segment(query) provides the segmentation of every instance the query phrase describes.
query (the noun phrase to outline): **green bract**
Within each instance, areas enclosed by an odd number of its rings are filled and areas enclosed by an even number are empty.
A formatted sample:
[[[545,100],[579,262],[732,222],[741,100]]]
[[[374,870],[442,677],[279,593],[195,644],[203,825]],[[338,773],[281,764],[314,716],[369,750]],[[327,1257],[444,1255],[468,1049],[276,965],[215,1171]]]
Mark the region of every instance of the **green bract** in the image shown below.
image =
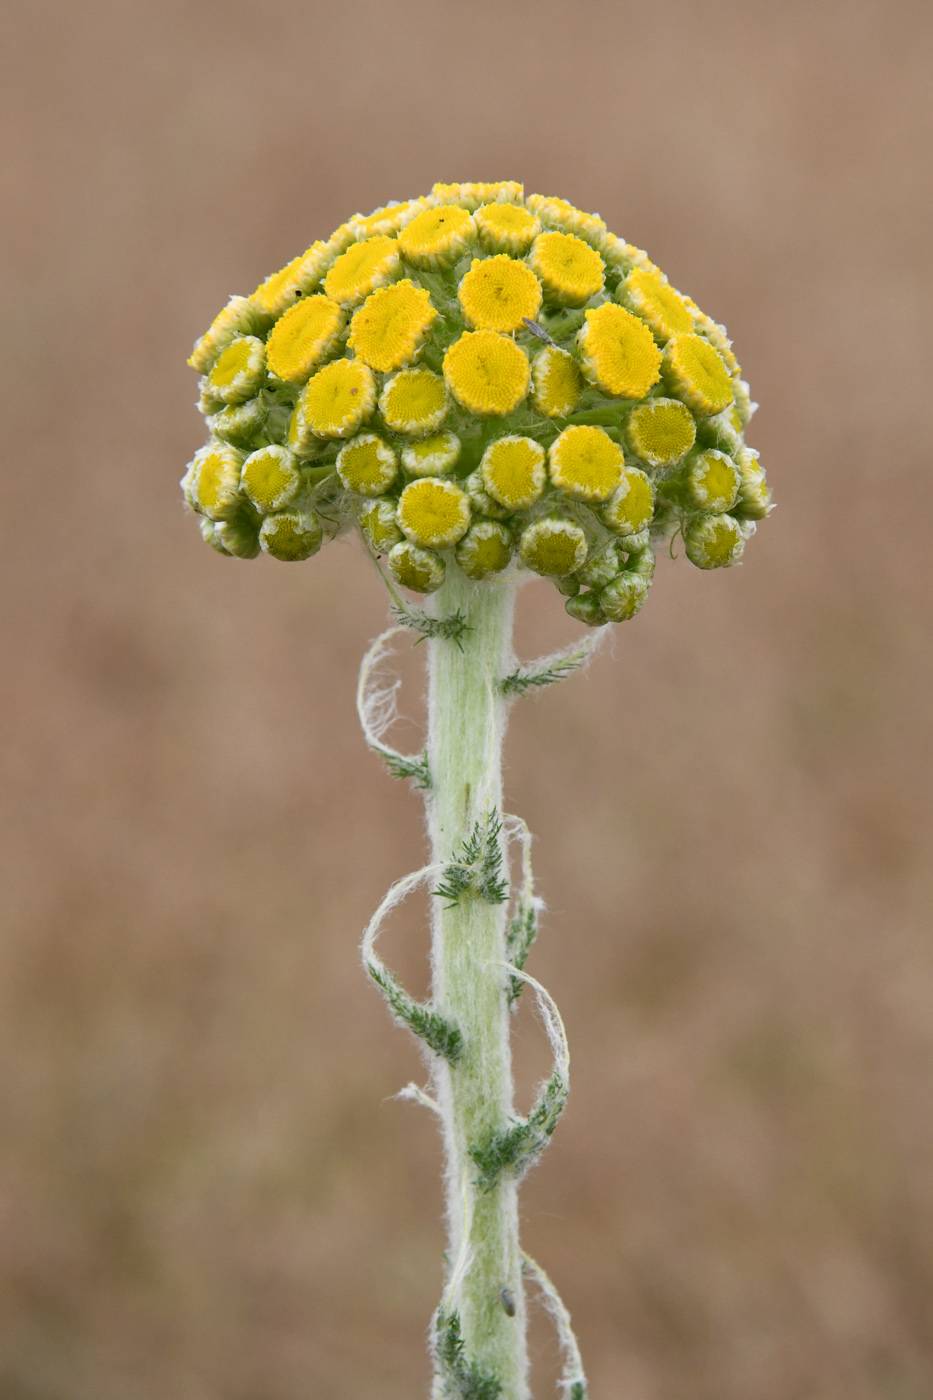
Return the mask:
[[[704,569],[735,562],[771,503],[763,469],[742,438],[754,406],[724,330],[674,288],[643,252],[609,232],[602,220],[555,198],[524,194],[520,185],[505,183],[434,186],[432,194],[357,216],[264,281],[252,296],[233,298],[198,342],[189,361],[202,375],[199,401],[211,434],[182,479],[186,503],[213,525],[202,531],[209,545],[236,558],[308,559],[322,542],[355,526],[375,552],[388,554],[394,579],[414,592],[436,590],[453,560],[475,581],[525,569],[553,579],[573,616],[592,626],[627,619],[644,603],[651,577],[639,564],[646,549],[682,533],[689,561]]]

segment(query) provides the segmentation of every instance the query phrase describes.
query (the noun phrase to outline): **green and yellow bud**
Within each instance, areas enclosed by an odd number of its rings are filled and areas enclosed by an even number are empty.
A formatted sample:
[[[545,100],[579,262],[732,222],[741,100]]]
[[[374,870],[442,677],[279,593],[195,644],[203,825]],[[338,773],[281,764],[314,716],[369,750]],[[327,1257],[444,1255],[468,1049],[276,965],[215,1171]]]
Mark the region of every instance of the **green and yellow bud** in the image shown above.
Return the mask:
[[[484,250],[491,253],[505,253],[514,256],[524,256],[541,230],[541,220],[529,210],[514,204],[496,202],[479,207],[474,215],[480,243]]]
[[[601,521],[617,535],[623,537],[637,535],[646,528],[654,512],[654,492],[650,480],[642,470],[627,465],[623,470],[617,490],[600,512]]]
[[[431,200],[438,204],[457,204],[472,212],[482,205],[495,202],[520,204],[524,197],[523,185],[514,181],[502,181],[500,182],[478,182],[443,184],[438,182],[432,187]]]
[[[242,464],[240,483],[241,491],[246,498],[262,516],[283,509],[294,501],[301,490],[302,480],[298,459],[286,447],[270,445],[251,453]]]
[[[572,573],[581,567],[587,557],[587,542],[585,533],[579,525],[568,519],[556,517],[544,517],[529,525],[521,535],[519,547],[522,560],[529,569],[544,576],[558,577]]]
[[[196,343],[187,363],[200,373],[206,374],[230,343],[239,336],[257,334],[261,328],[261,317],[248,298],[234,295],[212,323],[208,330]]]
[[[323,288],[326,295],[339,304],[348,307],[358,305],[377,289],[394,280],[400,268],[399,245],[395,239],[387,236],[377,236],[352,245],[336,259],[324,279]]]
[[[472,214],[451,203],[420,211],[398,234],[398,247],[404,259],[414,267],[430,270],[440,269],[453,265],[476,240],[477,230]]]
[[[648,325],[658,342],[663,345],[675,334],[694,331],[694,319],[690,305],[667,281],[663,274],[641,268],[634,268],[623,281],[618,292],[618,300]]]
[[[336,469],[341,481],[347,489],[365,497],[377,497],[385,494],[394,483],[398,474],[398,460],[394,449],[376,434],[368,433],[355,437],[341,448],[336,461]]]
[[[320,549],[324,538],[322,522],[313,511],[293,510],[267,516],[263,521],[259,533],[259,545],[266,554],[282,562],[300,562],[310,557]]]
[[[753,449],[741,448],[738,459],[740,478],[738,513],[746,520],[758,521],[765,518],[771,510],[771,497],[768,489],[764,470],[760,467],[759,454]]]
[[[238,448],[249,450],[256,446],[256,437],[263,432],[268,417],[268,408],[261,394],[241,405],[228,407],[213,415],[208,420],[212,434],[220,440]]]
[[[513,552],[513,542],[511,532],[501,523],[486,519],[473,522],[467,532],[456,547],[455,558],[462,571],[471,579],[478,580],[500,572],[507,567]]]
[[[707,449],[693,454],[687,459],[684,484],[688,502],[696,509],[718,514],[729,510],[737,503],[741,481],[740,470],[729,456],[715,449]]]
[[[523,350],[508,336],[492,331],[484,330],[464,333],[446,352],[443,362],[444,379],[452,394],[462,406],[479,416],[504,416],[517,408],[527,394],[530,376],[529,362]]]
[[[209,392],[224,405],[239,405],[254,397],[264,382],[266,370],[266,348],[263,341],[255,337],[238,337],[232,341],[217,359],[207,377]]]
[[[533,504],[543,495],[546,483],[545,449],[535,439],[509,434],[491,443],[484,453],[480,466],[484,491],[494,500],[511,511],[525,509]]]
[[[283,268],[266,279],[248,299],[257,313],[276,318],[280,316],[296,303],[299,298],[317,287],[330,260],[330,251],[327,244],[317,241],[305,253],[294,259]]]
[[[607,232],[605,223],[599,216],[582,211],[560,197],[532,194],[526,198],[526,206],[538,216],[546,227],[554,228],[593,242],[599,241]]]
[[[590,503],[607,502],[618,488],[622,478],[624,459],[622,450],[601,427],[580,425],[565,428],[551,446],[548,453],[549,476],[554,486],[565,495]]]
[[[637,400],[645,397],[660,377],[661,355],[650,329],[635,315],[618,305],[609,303],[588,311],[577,338],[583,372],[589,381],[611,397]]]
[[[684,404],[674,399],[654,398],[633,407],[626,423],[626,443],[631,452],[650,467],[667,468],[678,464],[693,446],[697,430],[694,418]]]
[[[590,555],[574,576],[578,583],[585,587],[599,589],[619,574],[622,567],[615,543],[611,541]]]
[[[457,543],[466,533],[471,521],[470,503],[467,494],[447,478],[422,478],[408,484],[401,493],[397,511],[398,524],[408,539],[414,544],[433,549],[442,549]]]
[[[387,427],[396,432],[418,437],[435,433],[447,416],[450,406],[444,379],[426,368],[400,371],[386,380],[379,398],[379,408]]]
[[[599,592],[593,590],[586,592],[579,592],[569,597],[565,604],[565,609],[570,616],[590,627],[598,627],[606,624],[608,620],[601,610]]]
[[[215,521],[219,521],[232,517],[241,507],[240,479],[241,469],[244,458],[241,452],[226,444],[214,443],[203,448],[196,454],[183,480],[186,499],[193,509]]]
[[[732,421],[735,416],[735,405],[721,413],[701,419],[697,426],[697,445],[703,448],[714,448],[727,454],[737,460],[742,447],[741,429]]]
[[[255,522],[244,514],[238,514],[230,518],[219,521],[214,528],[214,539],[230,556],[246,559],[256,558],[260,551],[258,532]]]
[[[648,595],[649,580],[640,574],[624,571],[606,585],[601,591],[599,597],[600,609],[607,620],[617,623],[629,620],[641,609]]]
[[[737,431],[744,430],[759,405],[751,400],[748,382],[737,377],[733,379],[732,385],[734,396],[734,406],[738,421],[736,425]]]
[[[529,265],[540,281],[546,301],[551,305],[567,307],[580,307],[603,288],[605,269],[602,257],[587,242],[571,233],[551,231],[540,234],[534,241],[528,259]]]
[[[303,390],[299,400],[303,422],[315,436],[326,439],[341,439],[350,437],[371,417],[376,405],[376,389],[372,371],[362,363],[344,358],[328,363],[311,377]]]
[[[666,383],[694,414],[703,417],[721,413],[733,402],[734,394],[732,381],[721,355],[709,341],[696,334],[677,334],[668,341],[664,351],[663,370]]]
[[[688,558],[693,564],[702,569],[726,567],[736,562],[743,552],[746,537],[739,522],[727,513],[694,519],[684,527],[685,550]]]
[[[389,204],[378,209],[368,216],[358,214],[349,220],[347,226],[357,240],[361,241],[376,236],[390,236],[395,234],[425,206],[419,200],[409,200]]]
[[[217,523],[205,517],[200,520],[200,531],[203,541],[208,544],[218,553],[227,557],[231,557],[229,552],[217,536]]]
[[[461,441],[454,433],[447,431],[432,435],[419,441],[407,444],[402,448],[401,457],[403,466],[407,474],[412,477],[443,476],[451,472],[459,460],[461,452]]]
[[[500,521],[508,518],[511,513],[508,509],[492,498],[486,490],[481,467],[477,469],[459,483],[461,487],[468,496],[473,514]]]
[[[379,554],[387,553],[395,545],[401,542],[404,538],[397,521],[395,501],[382,498],[375,500],[360,512],[359,523],[373,549]]]
[[[284,382],[302,386],[312,373],[330,353],[344,325],[344,313],[340,305],[321,293],[303,299],[289,309],[274,326],[269,336],[267,347],[267,360],[270,371]]]
[[[532,399],[536,407],[549,418],[566,417],[575,409],[583,392],[584,384],[578,361],[567,351],[553,345],[545,348],[533,359],[531,372],[532,382]]]
[[[431,551],[406,540],[397,544],[390,550],[387,561],[390,571],[399,584],[415,592],[424,594],[436,591],[443,582],[445,574],[444,559]]]

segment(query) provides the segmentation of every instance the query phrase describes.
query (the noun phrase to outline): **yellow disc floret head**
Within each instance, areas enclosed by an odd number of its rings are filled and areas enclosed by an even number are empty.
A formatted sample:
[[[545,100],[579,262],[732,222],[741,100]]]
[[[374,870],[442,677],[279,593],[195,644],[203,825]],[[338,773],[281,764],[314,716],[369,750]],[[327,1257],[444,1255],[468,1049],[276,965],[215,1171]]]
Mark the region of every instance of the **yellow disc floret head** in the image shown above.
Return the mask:
[[[203,540],[220,556],[300,561],[318,552],[326,541],[354,529],[396,585],[422,595],[434,592],[453,568],[482,588],[486,579],[537,575],[553,581],[572,616],[590,627],[632,618],[644,603],[654,573],[655,547],[682,533],[688,560],[703,570],[734,564],[773,505],[764,470],[744,436],[755,408],[726,330],[667,279],[643,250],[608,229],[602,219],[558,197],[525,193],[519,182],[437,183],[429,193],[353,216],[264,280],[250,296],[233,296],[196,343],[189,362],[201,376],[199,403],[209,435],[181,478],[185,505],[199,517]]]

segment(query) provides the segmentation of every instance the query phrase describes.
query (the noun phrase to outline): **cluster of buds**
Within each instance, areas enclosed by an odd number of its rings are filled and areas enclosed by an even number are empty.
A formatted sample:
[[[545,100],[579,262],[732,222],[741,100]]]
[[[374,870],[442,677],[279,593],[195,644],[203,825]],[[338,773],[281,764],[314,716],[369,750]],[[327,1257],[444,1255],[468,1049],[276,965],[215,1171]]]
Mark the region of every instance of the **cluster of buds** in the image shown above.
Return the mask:
[[[655,547],[680,532],[688,559],[703,570],[733,564],[771,505],[763,471],[742,436],[754,408],[725,331],[675,288],[643,252],[608,231],[603,221],[557,198],[529,195],[516,183],[436,185],[430,195],[356,216],[269,278],[248,298],[234,296],[197,343],[189,363],[202,374],[200,403],[211,437],[188,466],[181,487],[208,543],[225,555],[304,560],[341,531],[357,526],[399,584],[420,594],[437,590],[452,559],[474,581],[525,569],[554,580],[573,616],[592,626],[628,619],[642,606],[653,574]]]

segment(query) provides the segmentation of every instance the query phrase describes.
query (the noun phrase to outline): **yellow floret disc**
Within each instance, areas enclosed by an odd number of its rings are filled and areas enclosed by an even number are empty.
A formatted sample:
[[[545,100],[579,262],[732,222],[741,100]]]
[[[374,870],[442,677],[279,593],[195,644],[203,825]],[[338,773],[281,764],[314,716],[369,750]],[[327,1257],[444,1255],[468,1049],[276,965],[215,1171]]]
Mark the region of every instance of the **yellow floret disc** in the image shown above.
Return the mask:
[[[667,341],[673,334],[693,331],[693,315],[684,298],[657,274],[649,270],[635,268],[623,282],[621,294],[631,309],[646,321],[657,338],[663,342]]]
[[[711,449],[699,454],[690,461],[687,476],[687,487],[692,502],[701,509],[713,512],[723,512],[732,508],[738,500],[741,477],[739,469],[729,456],[717,450]]]
[[[444,382],[438,375],[426,369],[402,370],[386,381],[379,399],[379,406],[386,423],[392,430],[414,436],[420,436],[434,431],[441,425],[450,407]]]
[[[604,282],[604,264],[599,254],[584,241],[572,234],[557,232],[544,232],[536,238],[529,256],[530,266],[541,280],[546,300],[561,306],[580,307],[591,297],[601,290]]]
[[[743,552],[745,541],[741,528],[734,518],[726,514],[718,514],[694,522],[684,530],[685,551],[691,562],[703,569],[726,567],[737,561]]]
[[[540,309],[542,298],[541,285],[528,265],[503,254],[485,259],[476,259],[460,283],[458,298],[466,320],[472,327],[507,333],[521,329],[525,318],[534,319]]]
[[[304,420],[311,432],[320,437],[332,439],[349,437],[369,418],[375,407],[375,384],[370,369],[356,360],[341,359],[326,365],[311,378],[303,391],[300,405]]]
[[[322,242],[316,242],[305,252],[265,280],[248,300],[261,311],[270,316],[278,316],[295,302],[304,293],[310,290],[318,284],[329,256],[328,246]]]
[[[514,204],[492,203],[478,208],[474,217],[481,245],[489,251],[521,255],[527,252],[534,240],[541,231],[540,219],[527,210]]]
[[[402,462],[407,472],[413,476],[442,476],[451,471],[459,459],[461,452],[461,441],[453,432],[445,432],[438,434],[434,434],[420,441],[408,444],[401,451]]]
[[[225,445],[202,449],[195,459],[197,465],[193,473],[192,490],[194,501],[200,511],[215,521],[219,521],[230,518],[237,510],[241,500],[239,489],[242,454],[231,447]]]
[[[528,507],[542,496],[546,482],[545,451],[542,445],[528,437],[510,435],[499,439],[486,449],[481,464],[483,484],[490,496],[500,504],[514,510]]]
[[[613,396],[640,400],[660,378],[661,354],[648,327],[633,314],[614,304],[605,304],[586,313],[586,319],[578,338],[584,372],[600,389]]]
[[[254,395],[265,379],[266,353],[264,343],[256,337],[241,337],[234,340],[221,354],[212,368],[208,377],[209,390],[219,400],[229,405],[241,404]]]
[[[211,388],[216,390],[228,387],[240,372],[247,368],[253,343],[252,338],[239,338],[232,343],[223,352],[211,370],[209,376]]]
[[[537,408],[548,417],[564,417],[572,412],[579,400],[583,389],[583,380],[578,363],[570,353],[555,346],[548,346],[535,357],[532,366],[532,397]]]
[[[400,368],[412,359],[437,315],[428,292],[415,286],[410,279],[405,279],[375,291],[353,315],[348,343],[358,359],[383,373]]]
[[[442,585],[445,574],[444,560],[430,550],[422,548],[404,539],[390,550],[387,561],[390,571],[401,585],[418,593],[431,593]]]
[[[303,299],[285,313],[272,329],[267,344],[267,360],[270,370],[283,381],[302,385],[329,351],[343,324],[343,313],[341,307],[327,296],[319,294]]]
[[[725,410],[733,401],[733,384],[723,359],[715,348],[706,340],[695,334],[676,335],[669,341],[664,354],[664,368],[667,379],[693,412],[701,416],[710,416]]]
[[[535,572],[545,576],[562,577],[573,572],[583,564],[587,553],[586,535],[579,525],[566,519],[546,518],[537,521],[526,528],[521,537],[520,552],[523,562]]]
[[[346,444],[340,451],[337,458],[336,467],[340,479],[347,488],[367,497],[376,497],[384,494],[392,484],[398,474],[398,463],[394,450],[376,434],[369,433],[358,436]]]
[[[349,221],[349,226],[357,239],[363,240],[375,236],[389,235],[397,232],[419,207],[418,201],[404,201],[385,206],[376,210],[368,216],[356,215]]]
[[[637,468],[626,466],[623,471],[621,481],[615,494],[602,511],[602,518],[609,528],[622,537],[638,535],[650,522],[654,509],[654,496],[651,484],[646,474]]]
[[[473,524],[457,546],[455,558],[462,571],[471,579],[480,579],[503,570],[509,563],[512,553],[512,538],[509,529],[495,521],[482,520]]]
[[[653,399],[632,409],[626,427],[629,448],[642,460],[652,467],[673,465],[680,461],[695,443],[696,424],[689,410],[679,400]]]
[[[424,478],[406,485],[399,500],[397,516],[400,527],[411,542],[424,547],[440,549],[454,544],[461,539],[469,527],[471,515],[469,500],[466,494],[449,480],[438,478]]]
[[[280,510],[289,504],[298,494],[301,484],[301,477],[295,457],[285,447],[274,445],[257,450],[248,456],[242,466],[241,485],[244,493],[255,508],[262,514]]]
[[[600,502],[608,500],[620,483],[624,461],[622,450],[601,428],[587,425],[566,427],[549,449],[549,467],[551,479],[560,491],[577,499],[589,502]]]
[[[516,343],[504,335],[491,331],[467,332],[447,350],[443,363],[444,377],[452,393],[464,407],[480,415],[505,415],[517,407],[527,394],[530,374],[528,360]]]
[[[476,228],[472,215],[466,210],[454,205],[447,204],[418,213],[401,231],[398,238],[398,249],[407,260],[417,266],[427,268],[446,265],[456,260],[475,238]]]
[[[319,550],[323,541],[323,529],[320,519],[312,512],[302,512],[296,511],[267,516],[259,532],[259,544],[265,553],[283,562],[299,562],[308,558]]]
[[[396,240],[386,236],[377,236],[352,245],[337,258],[324,280],[324,290],[329,297],[342,304],[358,303],[395,276],[399,266],[399,252]]]

